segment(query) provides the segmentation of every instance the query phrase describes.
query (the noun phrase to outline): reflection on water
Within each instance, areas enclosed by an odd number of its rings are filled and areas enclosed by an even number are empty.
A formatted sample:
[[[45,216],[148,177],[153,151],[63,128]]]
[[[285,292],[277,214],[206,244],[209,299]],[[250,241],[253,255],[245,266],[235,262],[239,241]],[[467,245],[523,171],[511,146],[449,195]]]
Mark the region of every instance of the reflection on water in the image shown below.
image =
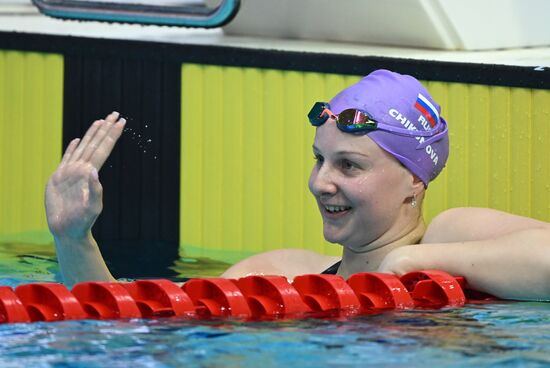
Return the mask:
[[[175,261],[171,269],[177,272],[180,276],[192,278],[195,277],[217,277],[223,273],[231,265],[225,262],[214,260],[207,258],[199,258],[181,257]]]
[[[114,276],[118,278],[166,278],[176,282],[195,277],[217,277],[229,267],[228,263],[207,258],[201,258],[179,257],[170,255],[154,254],[155,247],[151,247],[153,253],[139,251],[133,254],[110,252],[105,252],[105,258]],[[13,286],[21,283],[49,281],[62,282],[53,244],[43,245],[15,243],[0,243],[0,285],[6,285]],[[130,247],[120,247],[125,250]]]
[[[49,281],[61,282],[61,278],[53,244],[49,245],[40,245],[16,243],[0,243],[0,285],[14,286],[23,283]]]

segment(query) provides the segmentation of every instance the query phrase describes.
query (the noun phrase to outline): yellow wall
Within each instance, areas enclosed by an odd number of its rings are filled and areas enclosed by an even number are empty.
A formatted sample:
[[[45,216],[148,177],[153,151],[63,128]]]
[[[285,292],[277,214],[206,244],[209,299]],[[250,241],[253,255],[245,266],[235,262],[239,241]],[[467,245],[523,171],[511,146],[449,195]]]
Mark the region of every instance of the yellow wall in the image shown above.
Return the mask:
[[[432,82],[427,84],[430,91],[439,102],[444,106],[443,115],[449,118],[451,152],[447,168],[433,184],[428,192],[428,200],[425,211],[428,220],[444,209],[459,206],[470,206],[489,207],[550,222],[550,116],[550,91],[519,88],[500,87],[451,83]]]
[[[248,254],[283,247],[303,247],[327,254],[338,254],[339,247],[325,242],[322,237],[320,217],[306,183],[313,162],[311,148],[313,133],[305,117],[313,101],[325,100],[359,77],[248,68],[182,65],[182,92],[180,242],[185,254],[234,261]],[[460,206],[479,206],[495,208],[544,220],[550,220],[550,129],[550,91],[438,82],[427,82],[428,89],[443,106],[443,114],[450,123],[451,153],[447,169],[430,187],[424,213],[428,221],[445,208]],[[61,157],[63,89],[63,59],[61,55],[0,50],[0,242],[50,242],[43,209],[43,187]]]
[[[58,163],[61,156],[62,124],[63,74],[63,58],[59,55],[0,50],[0,221],[0,242],[46,243],[51,241],[47,228],[43,205],[44,187],[47,179]]]
[[[182,97],[180,239],[183,253],[193,256],[210,256],[232,261],[251,253],[284,247],[302,247],[328,254],[338,254],[341,248],[323,241],[320,216],[307,187],[307,179],[313,162],[311,148],[314,131],[305,117],[313,101],[326,100],[359,77],[326,74],[231,67],[182,65]],[[427,82],[427,87],[443,108],[443,115],[450,124],[451,153],[448,165],[441,176],[430,185],[424,211],[428,221],[444,209],[459,206],[481,206],[499,209],[550,221],[550,165],[547,159],[550,155],[550,91],[437,82]]]

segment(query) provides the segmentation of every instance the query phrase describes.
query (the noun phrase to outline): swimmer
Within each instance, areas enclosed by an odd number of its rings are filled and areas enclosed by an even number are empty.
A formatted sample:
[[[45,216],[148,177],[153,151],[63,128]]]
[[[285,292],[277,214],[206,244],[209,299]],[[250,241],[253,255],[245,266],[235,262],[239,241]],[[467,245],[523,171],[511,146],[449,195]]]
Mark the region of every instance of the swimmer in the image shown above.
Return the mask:
[[[420,82],[413,77],[384,70],[377,70],[339,93],[327,103],[319,102],[314,104],[308,116],[315,133],[313,152],[316,161],[310,175],[309,188],[316,200],[323,220],[323,232],[325,240],[342,245],[342,257],[324,256],[307,250],[283,249],[258,254],[243,260],[230,267],[222,276],[236,278],[254,274],[277,274],[292,278],[299,274],[320,273],[336,273],[346,278],[357,272],[385,272],[399,275],[416,270],[437,269],[465,277],[471,288],[507,299],[550,300],[550,223],[485,208],[456,208],[447,210],[435,217],[429,225],[425,225],[422,215],[422,205],[426,190],[444,167],[449,153],[448,129],[440,108]],[[102,188],[97,175],[123,130],[125,121],[114,111],[104,119],[94,122],[81,140],[75,139],[68,146],[60,164],[47,183],[45,200],[48,224],[55,240],[57,255],[64,280],[67,285],[93,280],[114,281],[102,257],[90,230],[102,209]]]

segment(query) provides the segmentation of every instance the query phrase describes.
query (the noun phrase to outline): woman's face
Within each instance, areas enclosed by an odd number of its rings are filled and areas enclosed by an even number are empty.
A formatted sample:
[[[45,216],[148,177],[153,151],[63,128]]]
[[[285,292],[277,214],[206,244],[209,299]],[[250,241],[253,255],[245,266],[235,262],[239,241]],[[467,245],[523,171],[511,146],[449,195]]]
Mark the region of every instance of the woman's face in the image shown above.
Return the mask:
[[[369,244],[378,241],[393,241],[392,236],[401,234],[407,198],[413,195],[413,175],[394,158],[382,149],[366,135],[354,135],[342,132],[336,126],[333,120],[329,121],[317,128],[313,148],[316,163],[310,175],[309,188],[316,199],[323,219],[324,236],[327,241],[340,244],[357,252],[370,250]]]

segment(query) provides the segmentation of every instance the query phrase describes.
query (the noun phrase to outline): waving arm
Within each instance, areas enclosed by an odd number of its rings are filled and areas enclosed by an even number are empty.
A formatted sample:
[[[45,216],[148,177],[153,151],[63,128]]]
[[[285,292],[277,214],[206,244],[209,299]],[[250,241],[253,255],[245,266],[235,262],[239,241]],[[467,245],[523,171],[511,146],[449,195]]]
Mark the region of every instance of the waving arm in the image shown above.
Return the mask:
[[[83,281],[107,281],[114,280],[107,267],[102,257],[98,246],[90,231],[92,227],[103,208],[102,197],[102,187],[97,174],[112,151],[123,130],[126,121],[119,117],[119,113],[113,112],[104,119],[95,121],[88,130],[82,139],[75,139],[69,144],[59,165],[48,181],[45,194],[45,203],[47,219],[49,228],[54,237],[57,255],[64,281],[68,286]]]

